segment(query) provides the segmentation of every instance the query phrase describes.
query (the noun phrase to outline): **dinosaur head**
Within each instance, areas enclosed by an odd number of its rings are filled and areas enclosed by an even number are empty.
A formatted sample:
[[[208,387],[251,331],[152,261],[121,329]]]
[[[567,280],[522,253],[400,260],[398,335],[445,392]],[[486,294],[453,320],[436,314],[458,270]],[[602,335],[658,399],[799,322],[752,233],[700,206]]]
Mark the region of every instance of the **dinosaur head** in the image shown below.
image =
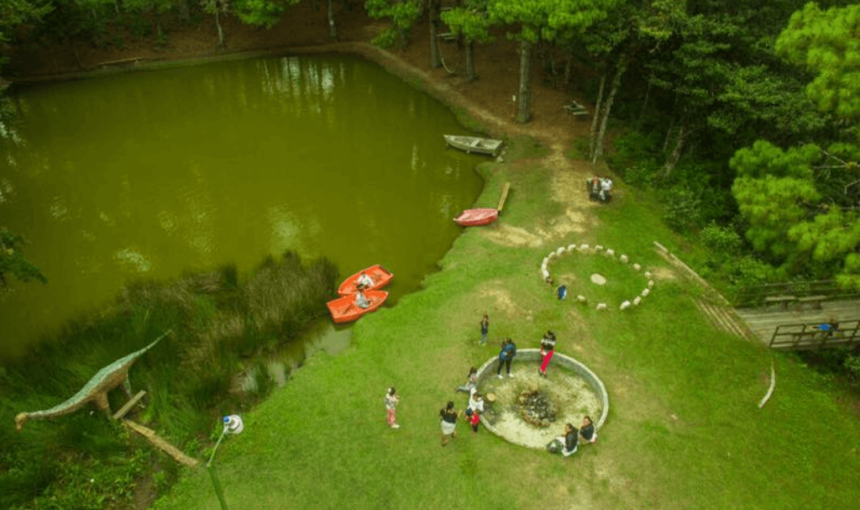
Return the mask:
[[[15,418],[16,429],[19,433],[23,428],[24,424],[25,424],[29,417],[28,413],[19,413]]]

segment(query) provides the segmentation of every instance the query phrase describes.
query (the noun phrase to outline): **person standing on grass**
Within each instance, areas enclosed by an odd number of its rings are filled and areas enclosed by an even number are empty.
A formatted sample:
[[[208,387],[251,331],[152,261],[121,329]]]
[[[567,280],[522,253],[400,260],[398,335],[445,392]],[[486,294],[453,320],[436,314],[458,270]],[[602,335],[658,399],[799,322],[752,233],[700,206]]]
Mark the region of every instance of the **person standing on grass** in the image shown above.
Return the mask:
[[[487,337],[488,333],[489,323],[488,315],[485,313],[482,319],[480,324],[481,328],[481,333],[482,337],[479,345],[485,345],[487,342]]]
[[[473,409],[468,409],[467,414],[469,422],[473,431],[473,433],[477,433],[478,431],[480,420],[480,411]]]
[[[465,384],[456,388],[456,391],[471,393],[476,388],[477,384],[477,370],[475,366],[471,367]]]
[[[511,372],[511,363],[516,354],[516,345],[509,337],[502,342],[499,357],[497,374],[500,379],[503,378],[501,372],[503,364],[506,365],[508,377],[513,378],[514,376]]]
[[[477,411],[482,413],[484,410],[484,402],[481,394],[477,392],[475,388],[473,388],[470,393],[470,396],[467,410]]]
[[[445,446],[449,443],[450,439],[456,437],[456,425],[457,421],[460,416],[460,413],[454,409],[454,401],[449,401],[446,406],[446,407],[440,410],[440,419],[442,435],[441,446]]]
[[[579,434],[584,442],[587,443],[592,444],[596,442],[598,437],[591,419],[589,416],[585,416],[583,422],[581,429],[579,430]]]
[[[390,387],[387,392],[384,400],[387,411],[387,418],[389,426],[394,429],[398,429],[401,427],[396,422],[396,406],[399,402],[399,398],[394,387]]]
[[[543,377],[547,377],[547,368],[554,354],[554,350],[556,345],[556,338],[554,332],[550,330],[543,338],[541,342],[541,349],[542,363],[539,368],[539,375]]]
[[[567,423],[564,432],[564,436],[557,438],[564,446],[562,448],[561,453],[565,458],[577,452],[578,435],[578,431],[571,423]]]

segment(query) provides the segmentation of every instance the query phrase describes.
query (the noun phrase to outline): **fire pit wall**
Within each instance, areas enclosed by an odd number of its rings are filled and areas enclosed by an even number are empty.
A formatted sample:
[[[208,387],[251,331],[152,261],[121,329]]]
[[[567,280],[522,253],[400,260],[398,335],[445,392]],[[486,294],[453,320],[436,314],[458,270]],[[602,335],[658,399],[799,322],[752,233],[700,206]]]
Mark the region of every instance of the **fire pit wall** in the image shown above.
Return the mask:
[[[573,358],[556,351],[551,362],[551,366],[561,366],[575,373],[586,381],[597,396],[600,402],[602,410],[599,418],[594,423],[596,430],[600,430],[604,424],[608,416],[610,406],[609,405],[608,393],[601,379],[585,365]],[[498,366],[498,355],[483,364],[478,371],[478,389],[489,378],[495,377]],[[540,349],[518,349],[517,354],[512,363],[515,365],[519,362],[526,362],[532,365],[536,364],[541,358]],[[510,442],[523,446],[533,448],[533,447],[519,442],[515,439],[501,434],[488,422],[482,419],[482,425],[498,436]]]

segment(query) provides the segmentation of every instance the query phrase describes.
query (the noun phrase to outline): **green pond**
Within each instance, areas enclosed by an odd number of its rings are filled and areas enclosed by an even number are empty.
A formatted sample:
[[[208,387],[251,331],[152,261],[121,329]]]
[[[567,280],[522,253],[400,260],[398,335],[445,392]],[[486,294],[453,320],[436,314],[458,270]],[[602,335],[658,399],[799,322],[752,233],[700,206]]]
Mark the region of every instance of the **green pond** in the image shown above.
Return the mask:
[[[485,159],[446,149],[442,133],[464,133],[446,107],[378,67],[357,57],[286,57],[212,63],[169,70],[130,73],[94,79],[34,86],[14,91],[21,121],[14,126],[16,143],[5,142],[0,160],[0,225],[27,238],[26,254],[46,275],[48,284],[11,282],[0,294],[0,360],[9,358],[40,338],[53,334],[64,322],[107,305],[127,282],[143,279],[163,280],[233,262],[242,270],[250,270],[266,256],[293,249],[305,257],[329,256],[345,276],[377,262],[395,273],[388,306],[395,305],[398,297],[417,288],[461,230],[450,220],[474,202],[483,184],[473,167]]]

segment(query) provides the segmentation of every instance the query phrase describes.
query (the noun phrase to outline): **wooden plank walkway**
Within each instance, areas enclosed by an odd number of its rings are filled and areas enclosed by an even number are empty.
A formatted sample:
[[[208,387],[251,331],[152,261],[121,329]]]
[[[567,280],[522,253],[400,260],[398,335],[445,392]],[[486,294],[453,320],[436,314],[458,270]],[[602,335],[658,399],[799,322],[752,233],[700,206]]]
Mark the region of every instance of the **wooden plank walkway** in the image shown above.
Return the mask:
[[[809,305],[790,305],[787,309],[774,305],[767,307],[736,309],[737,313],[764,344],[769,346],[778,326],[794,324],[819,324],[827,322],[830,317],[834,317],[838,322],[843,323],[860,319],[860,300],[824,301],[821,305],[821,309],[816,309]],[[810,337],[809,341],[803,342],[794,348],[800,349],[811,348],[815,343]]]
[[[152,430],[142,425],[130,420],[123,420],[122,423],[148,440],[151,444],[165,452],[181,464],[191,467],[197,467],[200,462],[196,459],[192,458],[159,436]]]

